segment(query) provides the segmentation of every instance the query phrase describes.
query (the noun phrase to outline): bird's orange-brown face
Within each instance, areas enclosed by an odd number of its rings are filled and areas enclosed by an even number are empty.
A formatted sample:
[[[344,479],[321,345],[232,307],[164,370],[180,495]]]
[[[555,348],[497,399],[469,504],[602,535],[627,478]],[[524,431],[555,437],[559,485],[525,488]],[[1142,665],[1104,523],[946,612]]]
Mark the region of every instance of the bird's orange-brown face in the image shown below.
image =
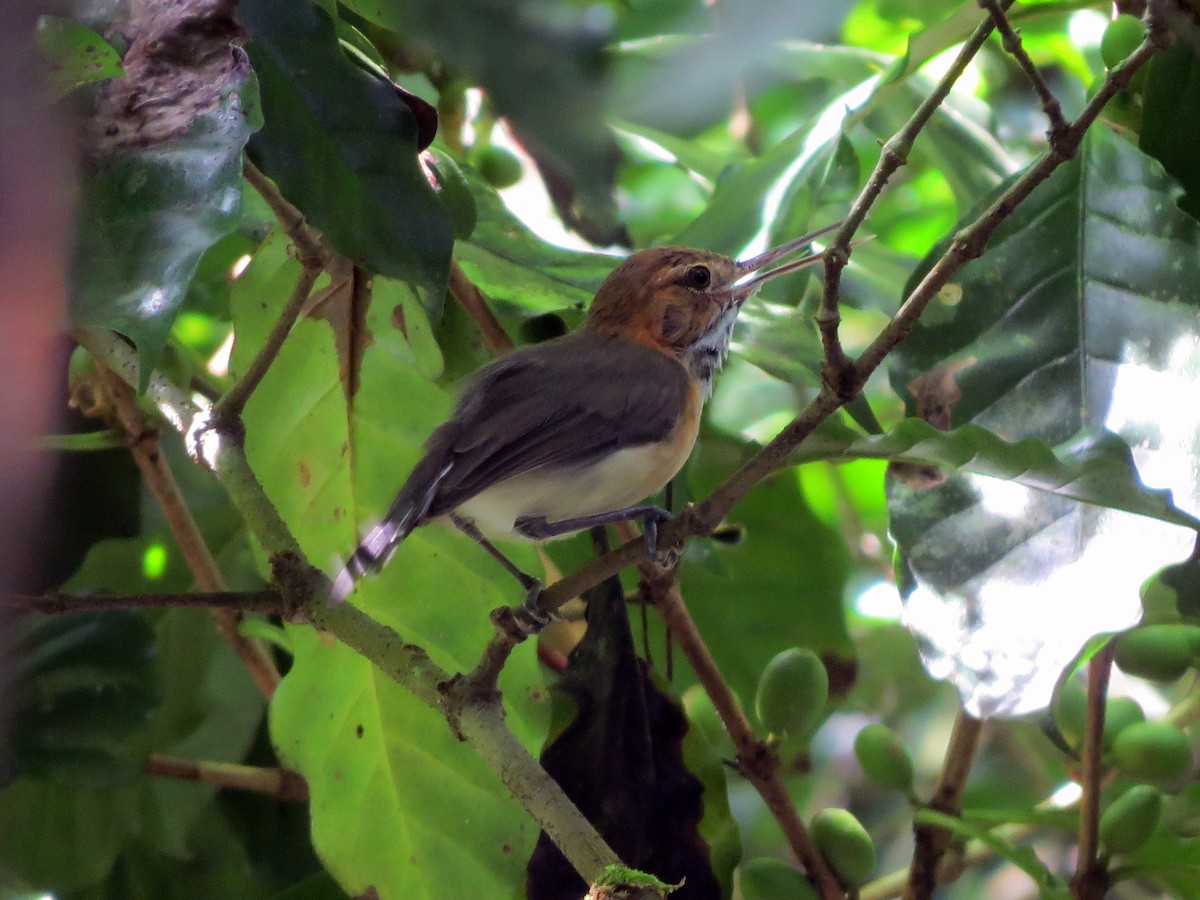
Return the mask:
[[[598,332],[623,336],[674,355],[699,377],[708,380],[727,350],[736,316],[744,300],[765,280],[813,264],[820,256],[807,256],[772,268],[767,267],[837,226],[832,226],[806,235],[740,262],[717,253],[681,247],[652,248],[629,256],[609,275],[595,296],[585,326]]]
[[[666,247],[647,250],[630,256],[611,273],[599,290],[589,311],[588,326],[599,331],[618,334],[676,354],[683,353],[709,329],[736,302],[731,287],[740,274],[734,260],[718,254],[685,248]]]

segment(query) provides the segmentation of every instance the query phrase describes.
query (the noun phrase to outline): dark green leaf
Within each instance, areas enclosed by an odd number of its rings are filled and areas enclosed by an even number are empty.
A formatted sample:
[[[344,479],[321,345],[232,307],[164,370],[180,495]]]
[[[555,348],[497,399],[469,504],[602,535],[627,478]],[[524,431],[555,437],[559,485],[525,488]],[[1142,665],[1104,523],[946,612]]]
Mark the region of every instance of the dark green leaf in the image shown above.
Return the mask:
[[[252,158],[345,256],[366,269],[420,285],[439,300],[447,276],[452,240],[451,218],[428,182],[418,160],[418,121],[396,86],[352,63],[341,50],[333,23],[323,9],[306,0],[246,0],[237,13],[253,39],[246,47],[260,80],[265,127],[248,145]]]
[[[442,63],[471,78],[485,89],[496,110],[510,121],[531,154],[575,194],[578,207],[599,222],[616,226],[612,195],[617,159],[615,143],[603,120],[607,99],[607,57],[604,51],[613,20],[600,6],[581,6],[538,0],[514,6],[504,0],[464,0],[450,4],[435,0],[351,0],[346,5],[354,11],[416,43],[432,46]]]
[[[113,329],[129,337],[137,346],[144,384],[158,358],[200,258],[207,248],[236,225],[241,188],[241,152],[253,126],[255,87],[244,57],[230,47],[229,38],[216,28],[192,49],[204,62],[164,60],[155,48],[155,33],[142,34],[125,57],[128,78],[111,83],[111,91],[87,125],[95,137],[80,188],[79,221],[69,286],[70,315],[73,325]]]
[[[1194,149],[1200,141],[1200,26],[1180,24],[1190,39],[1180,40],[1154,57],[1149,66],[1149,75],[1144,94],[1144,103],[1139,143],[1141,149],[1161,162],[1164,168],[1184,186],[1186,192],[1179,205],[1195,218],[1200,219],[1200,168],[1196,164]]]
[[[1200,276],[1200,227],[1173,204],[1179,188],[1133,146],[1101,129],[1092,129],[1077,160],[1060,168],[996,233],[989,253],[965,267],[892,357],[891,381],[915,413],[942,428],[973,421],[1009,442],[1030,436],[1057,447],[1083,434],[1116,433],[1130,446],[1142,480],[1173,491],[1175,504],[1190,515],[1200,510],[1200,489],[1191,460],[1200,430],[1189,398],[1196,385],[1194,347],[1200,339],[1200,312],[1194,286]],[[954,474],[937,487],[912,470],[894,470],[890,490],[892,528],[914,581],[907,621],[924,637],[924,651],[932,668],[954,679],[972,711],[990,713],[1034,710],[1048,702],[1054,677],[1092,634],[1130,627],[1140,615],[1139,587],[1149,573],[1191,551],[1192,522],[1160,505],[1165,496],[1139,492],[1122,464],[1060,472],[1049,481],[1070,478],[1069,497],[1027,490],[1012,482],[1032,459],[1019,445],[999,453],[1012,457],[992,477]],[[1088,498],[1159,516],[1158,522],[1076,502]],[[1088,603],[1087,593],[1103,590],[1104,602]],[[936,254],[913,276],[920,278]]]
[[[140,768],[140,757],[129,735],[144,726],[155,704],[158,687],[155,675],[153,634],[144,616],[137,612],[114,611],[45,617],[31,614],[22,619],[12,657],[17,675],[14,691],[15,704],[10,713],[17,770],[42,777],[103,784],[127,779]]]

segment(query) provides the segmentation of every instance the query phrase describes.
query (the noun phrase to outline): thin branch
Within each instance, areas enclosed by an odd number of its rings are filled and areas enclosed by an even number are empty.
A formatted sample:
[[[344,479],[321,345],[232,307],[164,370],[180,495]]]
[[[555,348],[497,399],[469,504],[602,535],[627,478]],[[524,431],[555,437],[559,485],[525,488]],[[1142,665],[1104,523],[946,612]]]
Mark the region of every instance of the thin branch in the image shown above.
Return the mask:
[[[927,807],[933,810],[954,816],[960,815],[963,790],[981,737],[983,723],[960,711],[954,725],[939,781]],[[949,834],[943,829],[925,825],[918,825],[914,828],[916,845],[904,894],[905,900],[928,900],[936,886],[937,867],[949,844]]]
[[[1098,831],[1103,774],[1103,735],[1108,685],[1112,665],[1114,643],[1110,641],[1088,661],[1088,687],[1084,739],[1083,737],[1078,852],[1076,872],[1071,881],[1072,896],[1078,900],[1098,900],[1107,893],[1108,879],[1106,868],[1098,859],[1099,850]]]
[[[187,759],[161,754],[150,754],[142,768],[148,774],[201,783],[219,788],[247,791],[272,796],[285,801],[309,802],[308,782],[298,773],[289,769],[256,767],[245,765]]]
[[[847,402],[857,394],[866,376],[851,364],[841,346],[838,332],[840,323],[839,306],[841,275],[849,260],[852,239],[893,174],[905,164],[917,137],[941,105],[970,62],[986,42],[996,24],[991,17],[985,17],[964,44],[950,67],[900,130],[885,143],[873,171],[824,255],[824,288],[819,312],[816,319],[825,352],[824,381]],[[1010,6],[1014,0],[1003,0],[1003,8]]]
[[[621,862],[560,788],[508,728],[501,704],[465,690],[449,673],[432,662],[421,647],[406,642],[396,631],[375,621],[349,603],[329,604],[330,580],[307,562],[296,540],[251,469],[238,435],[223,435],[216,453],[214,470],[231,501],[268,556],[274,579],[289,609],[302,609],[314,626],[334,635],[427,705],[443,715],[455,733],[466,740],[522,806],[559,847],[571,864],[589,884],[602,878],[607,867]],[[128,344],[110,333],[89,331],[79,334],[90,350],[131,384],[138,383],[137,360]],[[177,428],[186,433],[199,411],[157,372],[149,378],[155,400],[176,411]]]
[[[246,179],[262,197],[275,215],[281,226],[295,245],[303,259],[318,261],[324,268],[332,268],[341,257],[331,246],[325,236],[309,225],[300,211],[285,198],[274,183],[245,156],[243,162],[243,174]]]
[[[985,212],[960,232],[951,245],[899,308],[898,312],[854,364],[861,385],[905,337],[930,301],[966,261],[980,255],[994,231],[1055,169],[1075,153],[1085,133],[1107,103],[1155,53],[1158,45],[1150,38],[1120,66],[1110,71],[1103,85],[1064,134],[1057,147],[1051,147],[1005,190]],[[660,529],[660,545],[672,546],[691,536],[709,533],[755,484],[786,463],[790,455],[825,419],[851,399],[827,383],[809,405],[767,445],[726,479],[701,503],[688,509]],[[607,577],[645,558],[641,540],[629,541],[604,556],[591,561],[546,589],[539,600],[539,608],[548,613]],[[857,202],[842,231],[867,213]],[[834,245],[843,239],[840,231]]]
[[[28,595],[0,591],[0,607],[30,610],[52,615],[108,610],[183,607],[198,607],[253,612],[266,615],[285,615],[289,612],[280,593],[272,588],[256,591],[237,591],[174,593],[155,593],[124,595],[80,595],[64,594]]]
[[[125,431],[130,449],[148,487],[161,508],[164,518],[198,585],[203,592],[222,592],[226,589],[223,577],[159,448],[158,427],[143,411],[129,385],[101,360],[97,364],[106,380],[115,409],[115,420]],[[237,653],[265,696],[270,699],[281,678],[269,650],[262,643],[238,634],[241,611],[226,608],[212,610],[218,631]]]
[[[245,405],[278,355],[285,341],[302,312],[321,269],[320,264],[310,259],[301,259],[302,269],[297,283],[257,354],[240,379],[212,408],[210,421],[213,427],[224,428],[239,420]]]
[[[1024,48],[1019,35],[1013,28],[998,0],[976,0],[979,4],[991,17],[997,31],[1001,35],[1003,48],[1013,57],[1031,84],[1038,97],[1048,121],[1047,137],[1052,147],[1060,140],[1067,129],[1068,125],[1059,102]]]
[[[776,749],[758,738],[735,695],[729,687],[687,609],[676,581],[672,578],[656,585],[646,584],[650,600],[657,608],[713,704],[735,746],[738,769],[756,789],[779,824],[793,852],[811,877],[820,896],[826,900],[840,900],[845,894],[817,848],[797,811],[795,803],[779,773],[780,761]]]
[[[451,293],[459,304],[476,323],[480,330],[485,344],[494,355],[499,356],[511,351],[515,346],[488,305],[485,297],[480,289],[467,276],[457,261],[452,261],[450,270],[449,287]]]

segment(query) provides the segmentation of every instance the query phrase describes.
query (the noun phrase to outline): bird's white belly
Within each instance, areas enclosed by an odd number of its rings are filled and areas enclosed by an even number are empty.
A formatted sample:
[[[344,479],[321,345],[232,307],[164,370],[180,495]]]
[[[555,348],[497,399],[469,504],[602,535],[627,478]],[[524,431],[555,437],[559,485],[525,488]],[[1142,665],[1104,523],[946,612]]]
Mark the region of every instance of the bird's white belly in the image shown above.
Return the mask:
[[[633,505],[662,489],[681,467],[691,449],[690,441],[683,447],[677,441],[622,449],[587,466],[574,468],[541,468],[497,483],[459,506],[456,511],[472,520],[485,534],[495,537],[512,537],[514,520],[526,516],[543,516],[550,522],[609,512]]]

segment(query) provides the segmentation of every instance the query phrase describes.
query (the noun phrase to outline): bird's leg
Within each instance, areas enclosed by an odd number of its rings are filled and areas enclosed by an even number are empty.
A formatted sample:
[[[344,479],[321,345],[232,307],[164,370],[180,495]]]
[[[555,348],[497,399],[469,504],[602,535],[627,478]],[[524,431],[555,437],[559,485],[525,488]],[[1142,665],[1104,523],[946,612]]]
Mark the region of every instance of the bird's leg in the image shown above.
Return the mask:
[[[512,575],[518,580],[526,592],[524,608],[528,622],[521,620],[521,625],[528,635],[540,630],[552,620],[552,616],[538,609],[537,603],[544,586],[540,580],[522,571],[490,541],[486,538],[474,523],[452,512],[450,518],[455,527],[472,539],[495,559]]]
[[[670,513],[658,506],[651,504],[643,504],[598,514],[550,522],[543,516],[526,516],[518,518],[514,524],[514,529],[523,536],[536,540],[551,538],[575,532],[587,528],[612,524],[625,521],[641,520],[647,555],[652,560],[657,559],[657,545],[658,525],[671,519]]]

